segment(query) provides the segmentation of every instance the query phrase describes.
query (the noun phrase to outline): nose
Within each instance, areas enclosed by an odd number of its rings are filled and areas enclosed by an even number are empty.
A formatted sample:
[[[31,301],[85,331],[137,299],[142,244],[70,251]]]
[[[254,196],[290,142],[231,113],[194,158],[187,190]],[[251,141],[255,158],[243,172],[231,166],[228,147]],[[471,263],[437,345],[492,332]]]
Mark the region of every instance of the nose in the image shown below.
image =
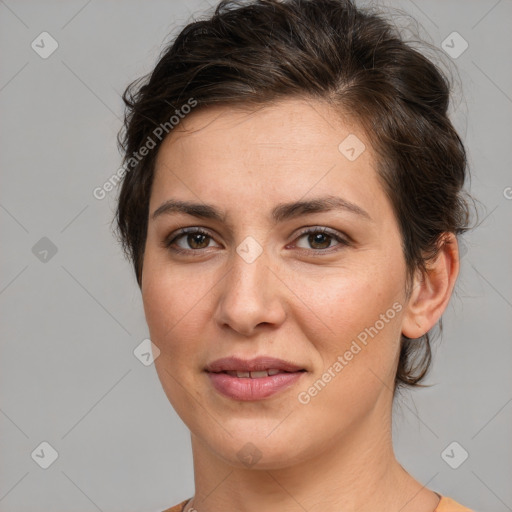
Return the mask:
[[[220,284],[220,294],[214,317],[219,326],[223,328],[229,327],[236,332],[245,336],[250,336],[262,328],[276,328],[283,323],[286,317],[286,311],[284,305],[286,287],[277,276],[275,271],[270,268],[268,259],[264,251],[255,261],[249,262],[243,259],[238,253],[234,252],[229,263],[230,270]]]

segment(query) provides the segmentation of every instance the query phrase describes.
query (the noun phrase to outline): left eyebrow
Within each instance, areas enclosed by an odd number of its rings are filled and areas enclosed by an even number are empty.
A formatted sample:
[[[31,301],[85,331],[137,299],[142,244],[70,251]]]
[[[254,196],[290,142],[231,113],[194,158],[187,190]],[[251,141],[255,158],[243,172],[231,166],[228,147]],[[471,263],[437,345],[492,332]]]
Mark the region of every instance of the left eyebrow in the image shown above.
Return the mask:
[[[373,221],[369,213],[357,205],[340,197],[330,195],[305,201],[278,204],[273,210],[272,217],[275,223],[280,222],[308,214],[324,212],[335,210],[340,210],[349,212],[364,217],[366,220]]]
[[[309,200],[284,203],[279,204],[271,211],[271,217],[274,223],[278,223],[305,215],[330,211],[337,210],[347,211],[360,216],[370,221],[373,221],[369,213],[357,205],[340,197],[334,196],[326,196]],[[210,219],[225,222],[227,215],[213,205],[204,203],[195,203],[188,201],[182,201],[170,199],[158,207],[151,216],[153,220],[157,217],[164,214],[183,213],[200,218]]]

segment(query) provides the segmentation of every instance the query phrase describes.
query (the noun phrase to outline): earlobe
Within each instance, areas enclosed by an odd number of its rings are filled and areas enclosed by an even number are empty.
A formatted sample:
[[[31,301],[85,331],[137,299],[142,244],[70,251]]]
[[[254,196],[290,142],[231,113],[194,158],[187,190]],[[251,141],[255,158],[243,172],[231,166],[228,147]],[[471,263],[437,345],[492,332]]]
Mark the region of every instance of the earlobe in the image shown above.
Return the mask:
[[[446,308],[451,296],[459,270],[459,260],[457,239],[453,233],[445,233],[440,240],[440,246],[438,254],[432,261],[428,262],[426,272],[416,272],[410,295],[405,310],[402,323],[402,334],[409,338],[415,339],[420,337],[430,330],[438,321]]]

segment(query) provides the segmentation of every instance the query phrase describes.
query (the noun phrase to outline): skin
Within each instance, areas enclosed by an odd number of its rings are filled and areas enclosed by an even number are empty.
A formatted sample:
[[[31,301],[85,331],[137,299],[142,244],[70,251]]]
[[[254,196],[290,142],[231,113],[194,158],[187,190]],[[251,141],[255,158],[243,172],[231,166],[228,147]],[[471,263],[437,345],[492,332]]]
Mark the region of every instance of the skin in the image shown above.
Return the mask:
[[[440,497],[410,476],[394,457],[391,434],[391,409],[401,333],[416,339],[435,325],[448,303],[458,271],[457,239],[450,234],[426,276],[415,276],[410,295],[406,295],[406,268],[398,225],[375,169],[376,157],[364,132],[321,101],[290,98],[255,109],[219,106],[192,112],[166,139],[159,150],[149,209],[150,214],[142,277],[143,303],[152,341],[161,351],[154,364],[167,397],[191,432],[196,492],[190,505],[199,512],[252,511],[367,512],[433,512]],[[260,401],[239,401],[222,396],[213,388],[203,367],[208,363],[231,354],[248,359],[264,354],[291,361],[307,370],[296,385]],[[299,403],[298,393],[309,389],[365,329],[371,326],[397,302],[401,309],[308,404]],[[347,211],[315,212],[273,224],[269,213],[278,204],[328,195],[341,197],[365,210],[370,218]],[[160,205],[170,198],[212,204],[226,214],[224,221],[200,218],[179,212],[151,217]],[[178,255],[162,242],[181,227],[201,227],[210,234],[204,240],[183,236],[171,246],[189,251]],[[367,148],[355,161],[349,161],[337,147],[350,134],[355,134]],[[264,251],[250,264],[235,250],[250,235]],[[324,228],[350,241],[342,244],[330,236],[319,240],[299,233],[304,227]],[[250,442],[262,457],[249,467],[236,454]]]

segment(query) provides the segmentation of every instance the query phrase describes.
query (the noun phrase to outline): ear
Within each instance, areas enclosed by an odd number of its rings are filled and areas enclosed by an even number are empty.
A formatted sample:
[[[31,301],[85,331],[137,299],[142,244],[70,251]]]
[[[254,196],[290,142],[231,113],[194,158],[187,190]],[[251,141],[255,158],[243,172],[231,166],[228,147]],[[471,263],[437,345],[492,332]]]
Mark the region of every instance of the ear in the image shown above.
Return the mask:
[[[458,245],[456,237],[453,233],[444,233],[440,240],[439,253],[432,261],[428,262],[426,273],[418,271],[415,275],[411,293],[406,305],[402,323],[402,334],[409,338],[415,339],[421,337],[436,324],[447,306],[452,293],[459,270],[459,260]]]

